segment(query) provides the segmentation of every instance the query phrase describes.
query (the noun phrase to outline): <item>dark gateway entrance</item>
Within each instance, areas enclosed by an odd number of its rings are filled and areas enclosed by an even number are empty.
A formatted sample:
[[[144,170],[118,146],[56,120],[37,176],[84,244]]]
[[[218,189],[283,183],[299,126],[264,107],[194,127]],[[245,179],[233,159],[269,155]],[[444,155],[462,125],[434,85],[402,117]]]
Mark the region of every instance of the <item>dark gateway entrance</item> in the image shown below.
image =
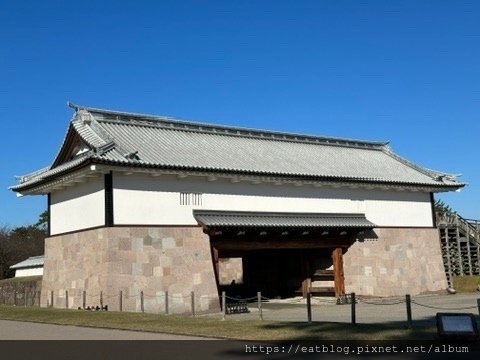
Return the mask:
[[[365,218],[364,214],[319,214],[201,211],[195,210],[194,216],[210,237],[211,248],[217,284],[219,291],[226,291],[233,296],[251,297],[261,290],[263,296],[285,298],[299,295],[306,296],[308,292],[317,295],[342,297],[345,293],[343,269],[343,255],[354,240],[358,233],[367,229],[371,229],[375,226]]]
[[[219,261],[227,259],[241,259],[241,268],[242,278],[240,283],[232,285],[230,281],[223,282],[219,281],[219,288],[226,291],[230,294],[248,297],[254,296],[258,290],[265,296],[271,298],[286,298],[306,294],[307,289],[316,294],[335,296],[333,264],[331,256],[333,249],[329,248],[323,249],[307,249],[266,249],[243,251],[218,250]],[[223,277],[219,275],[219,280]]]

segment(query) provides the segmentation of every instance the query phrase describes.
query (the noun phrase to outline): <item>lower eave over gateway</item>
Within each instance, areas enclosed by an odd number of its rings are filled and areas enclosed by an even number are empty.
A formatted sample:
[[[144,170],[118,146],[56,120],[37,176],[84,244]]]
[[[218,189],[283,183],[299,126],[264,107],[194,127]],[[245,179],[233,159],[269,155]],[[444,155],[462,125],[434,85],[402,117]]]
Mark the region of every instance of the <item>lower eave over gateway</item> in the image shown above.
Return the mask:
[[[365,214],[351,214],[313,213],[289,213],[255,212],[222,211],[202,210],[194,210],[193,214],[198,223],[204,227],[251,227],[274,228],[343,228],[369,229],[373,229],[376,225],[366,219]]]

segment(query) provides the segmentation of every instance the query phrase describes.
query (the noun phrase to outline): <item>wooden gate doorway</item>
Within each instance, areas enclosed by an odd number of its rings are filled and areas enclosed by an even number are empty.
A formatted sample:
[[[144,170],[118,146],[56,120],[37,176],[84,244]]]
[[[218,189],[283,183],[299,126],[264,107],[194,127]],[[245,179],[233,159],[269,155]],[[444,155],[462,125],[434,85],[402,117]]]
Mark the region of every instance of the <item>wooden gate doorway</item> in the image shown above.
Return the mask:
[[[337,276],[335,276],[334,253],[341,256],[341,248],[340,252],[330,248],[321,249],[274,249],[251,251],[245,254],[243,258],[243,266],[244,282],[250,293],[256,291],[261,291],[268,297],[286,298],[300,295],[305,297],[308,292],[318,296],[341,296],[345,294],[343,268],[343,262],[337,262]]]
[[[220,291],[229,286],[239,292],[250,293],[260,291],[275,297],[283,297],[298,294],[305,296],[310,292],[316,295],[333,295],[341,298],[345,293],[343,265],[343,255],[354,241],[359,232],[373,229],[375,225],[367,220],[364,214],[243,212],[208,210],[194,210],[193,214],[198,223],[209,236],[217,285]],[[229,274],[225,278],[224,270]]]
[[[264,296],[271,298],[285,298],[297,296],[306,296],[308,292],[318,296],[331,296],[340,297],[345,294],[343,267],[343,248],[306,248],[294,249],[276,248],[241,250],[223,249],[219,248],[213,247],[214,260],[218,283],[220,291],[225,291],[236,296],[247,297],[253,296],[260,290]]]

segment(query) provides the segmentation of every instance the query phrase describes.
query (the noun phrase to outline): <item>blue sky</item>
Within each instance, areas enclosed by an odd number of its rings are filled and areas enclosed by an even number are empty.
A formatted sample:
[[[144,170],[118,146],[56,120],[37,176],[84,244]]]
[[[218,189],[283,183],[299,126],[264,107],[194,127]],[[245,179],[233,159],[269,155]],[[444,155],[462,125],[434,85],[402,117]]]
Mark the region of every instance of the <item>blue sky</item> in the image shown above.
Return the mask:
[[[0,8],[0,119],[3,149],[0,153],[0,224],[20,225],[34,222],[47,205],[44,197],[17,198],[7,187],[15,182],[14,177],[50,164],[59,148],[73,111],[65,105],[67,100],[95,107],[172,116],[186,119],[251,127],[372,140],[389,140],[397,153],[423,166],[461,175],[470,186],[459,192],[439,196],[468,218],[480,218],[480,179],[478,150],[480,105],[480,1],[344,1],[340,0],[290,1],[40,1],[1,1]]]

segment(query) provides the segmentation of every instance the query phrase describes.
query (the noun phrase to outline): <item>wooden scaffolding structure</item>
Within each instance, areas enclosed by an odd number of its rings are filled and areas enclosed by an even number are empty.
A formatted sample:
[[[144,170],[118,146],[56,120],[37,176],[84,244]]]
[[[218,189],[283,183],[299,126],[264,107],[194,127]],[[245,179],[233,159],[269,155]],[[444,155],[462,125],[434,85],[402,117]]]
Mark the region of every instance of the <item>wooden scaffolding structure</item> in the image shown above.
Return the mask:
[[[467,219],[463,218],[457,214],[437,214],[436,218],[439,231],[442,254],[444,265],[449,287],[452,287],[452,276],[480,275],[480,221]]]

